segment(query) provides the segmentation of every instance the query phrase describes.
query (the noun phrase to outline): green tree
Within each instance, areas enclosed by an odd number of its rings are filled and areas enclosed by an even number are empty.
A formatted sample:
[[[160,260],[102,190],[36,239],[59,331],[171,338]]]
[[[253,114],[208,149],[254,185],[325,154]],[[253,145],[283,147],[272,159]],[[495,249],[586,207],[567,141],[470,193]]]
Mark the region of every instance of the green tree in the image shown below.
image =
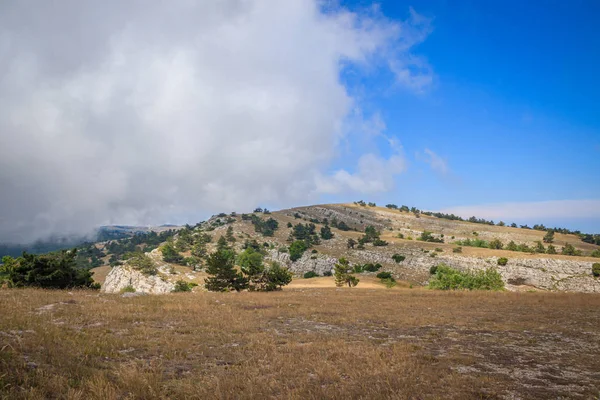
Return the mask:
[[[174,246],[171,242],[167,242],[161,249],[162,256],[164,261],[168,263],[173,263],[177,264],[184,265],[184,257],[176,250]]]
[[[321,227],[320,234],[321,232],[321,237],[323,240],[327,240],[332,239],[334,235],[333,234],[329,225],[324,225],[326,226]]]
[[[555,234],[554,230],[548,230],[544,237],[543,238],[543,242],[546,243],[553,243]]]
[[[92,274],[89,270],[78,268],[76,262],[77,250],[73,249],[40,255],[29,254],[24,252],[21,257],[15,258],[8,256],[2,258],[3,265],[0,266],[0,281],[6,282],[9,287],[34,287],[60,289],[82,287],[98,289],[100,285],[93,283]]]
[[[235,253],[227,248],[222,248],[208,256],[206,272],[210,275],[205,281],[205,286],[208,291],[225,291],[234,290],[239,291],[248,288],[248,281],[241,273],[236,270],[234,265]]]
[[[248,276],[251,282],[253,277],[260,275],[264,271],[263,260],[263,255],[255,250],[251,247],[249,247],[237,256],[237,262],[241,269],[244,274]]]
[[[236,242],[236,240],[233,234],[233,227],[231,226],[230,225],[227,229],[226,233],[225,238],[228,242],[232,243]]]
[[[501,249],[505,246],[503,244],[498,238],[491,240],[488,245],[489,248],[492,249]]]
[[[556,247],[551,244],[549,244],[546,251],[547,254],[557,254]]]
[[[574,246],[569,243],[566,243],[564,247],[562,249],[561,254],[566,255],[575,256],[579,256],[581,255],[581,251],[574,248]]]
[[[267,291],[276,290],[281,290],[282,287],[288,285],[292,280],[292,273],[288,269],[283,267],[277,262],[272,262],[270,268],[267,269],[266,272],[268,279]]]
[[[594,263],[592,266],[592,273],[594,277],[600,277],[600,263]]]
[[[546,253],[546,249],[541,241],[536,241],[536,246],[534,249],[535,252],[538,253]]]
[[[365,242],[371,242],[376,239],[380,238],[380,234],[374,226],[367,226],[365,229],[365,235],[364,233]]]
[[[508,244],[507,243],[506,249],[512,251],[518,251],[518,247],[515,242],[511,240]]]
[[[352,275],[352,269],[349,264],[348,260],[344,258],[340,258],[335,265],[334,270],[335,282],[336,286],[340,287],[346,285],[350,287],[354,287],[359,283],[359,279]]]
[[[349,238],[347,241],[347,248],[350,249],[354,249],[354,247],[357,243],[353,238]]]
[[[308,247],[305,241],[303,240],[296,240],[291,244],[289,248],[290,260],[294,262],[295,261],[301,258],[304,253]]]

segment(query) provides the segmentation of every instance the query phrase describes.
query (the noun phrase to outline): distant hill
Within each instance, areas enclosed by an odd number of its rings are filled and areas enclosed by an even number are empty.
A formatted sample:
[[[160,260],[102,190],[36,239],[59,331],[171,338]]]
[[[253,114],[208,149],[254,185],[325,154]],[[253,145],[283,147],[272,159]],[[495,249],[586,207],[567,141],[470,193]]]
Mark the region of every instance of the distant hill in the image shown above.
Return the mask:
[[[94,243],[128,238],[136,234],[154,231],[158,232],[176,227],[175,225],[163,225],[159,227],[135,226],[113,225],[111,226],[101,226],[92,235],[63,237],[59,236],[55,236],[48,239],[42,240],[29,244],[0,243],[0,258],[6,255],[14,257],[21,255],[23,251],[35,254],[42,254],[54,251],[71,248]]]

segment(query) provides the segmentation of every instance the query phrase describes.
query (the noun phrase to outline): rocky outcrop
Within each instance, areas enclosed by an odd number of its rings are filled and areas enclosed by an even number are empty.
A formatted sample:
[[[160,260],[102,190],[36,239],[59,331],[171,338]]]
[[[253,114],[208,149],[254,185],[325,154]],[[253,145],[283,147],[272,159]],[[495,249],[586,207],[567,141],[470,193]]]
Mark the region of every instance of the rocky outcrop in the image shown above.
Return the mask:
[[[128,286],[134,288],[137,293],[159,294],[170,293],[174,288],[174,284],[165,280],[159,275],[145,275],[127,265],[115,266],[109,273],[101,289],[104,293],[118,293]]]
[[[443,263],[460,270],[477,270],[493,267],[499,271],[509,290],[517,290],[521,287],[533,287],[544,290],[600,293],[600,279],[593,278],[591,274],[591,262],[550,258],[510,258],[506,266],[497,266],[497,257],[479,258],[451,254],[428,252],[424,252],[420,249],[405,249],[401,253],[407,258],[402,262],[397,264],[391,260],[392,254],[382,250],[354,250],[345,255],[353,263],[379,263],[383,265],[383,269],[393,272],[398,278],[409,280],[423,284],[427,284],[429,277],[429,270],[431,266]],[[289,259],[289,254],[271,250],[269,258],[280,263],[297,275],[301,275],[312,270],[321,276],[332,270],[338,259],[321,253],[313,254],[308,250],[299,260],[293,262]],[[435,257],[430,256],[435,253]]]
[[[305,252],[303,256],[294,262],[291,261],[288,253],[283,253],[276,250],[271,250],[268,257],[272,260],[276,261],[285,266],[292,272],[297,275],[302,275],[306,272],[313,271],[320,275],[323,275],[333,270],[334,265],[337,261],[337,259],[321,254],[313,254],[309,251]]]

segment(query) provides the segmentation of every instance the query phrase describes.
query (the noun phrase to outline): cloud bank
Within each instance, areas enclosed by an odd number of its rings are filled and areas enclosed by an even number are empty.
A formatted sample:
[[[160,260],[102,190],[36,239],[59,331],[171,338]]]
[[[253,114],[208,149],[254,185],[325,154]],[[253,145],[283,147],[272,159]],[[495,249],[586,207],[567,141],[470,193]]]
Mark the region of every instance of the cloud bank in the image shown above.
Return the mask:
[[[348,64],[359,69],[386,66],[409,88],[420,92],[431,82],[431,70],[410,51],[414,45],[424,40],[431,30],[429,21],[412,10],[406,22],[387,20],[376,7],[356,13],[340,7],[324,8],[315,0],[262,1],[254,0],[147,2],[133,0],[93,2],[73,0],[47,2],[25,1],[0,3],[0,241],[26,242],[57,232],[80,233],[102,224],[121,223],[139,224],[186,221],[216,211],[246,209],[265,202],[282,206],[310,200],[322,192],[379,191],[393,185],[393,176],[405,169],[400,153],[386,160],[375,154],[361,155],[354,173],[342,169],[329,176],[324,173],[336,157],[347,116],[360,105],[341,82],[340,74]]]

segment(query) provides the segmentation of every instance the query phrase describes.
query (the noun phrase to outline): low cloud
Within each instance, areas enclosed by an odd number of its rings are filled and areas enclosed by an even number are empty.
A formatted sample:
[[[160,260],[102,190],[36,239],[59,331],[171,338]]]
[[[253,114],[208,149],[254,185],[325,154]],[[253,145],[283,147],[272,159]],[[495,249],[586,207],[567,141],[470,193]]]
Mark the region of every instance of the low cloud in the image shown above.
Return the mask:
[[[410,50],[425,39],[431,30],[430,22],[411,9],[408,21],[390,21],[375,8],[359,14],[340,7],[324,10],[317,0],[261,1],[196,1],[156,2],[114,1],[93,2],[77,1],[43,2],[25,1],[0,3],[0,173],[0,241],[27,242],[55,233],[83,233],[98,225],[116,223],[139,224],[192,221],[215,211],[247,209],[265,203],[282,206],[309,201],[320,193],[347,190],[387,191],[393,184],[393,177],[406,167],[399,152],[386,159],[371,153],[359,156],[354,173],[341,169],[329,176],[325,174],[336,156],[347,116],[361,105],[340,81],[340,73],[347,65],[389,66],[396,74],[401,84],[418,93],[429,85],[424,68],[410,68],[425,63]],[[382,128],[376,119],[374,129]]]

